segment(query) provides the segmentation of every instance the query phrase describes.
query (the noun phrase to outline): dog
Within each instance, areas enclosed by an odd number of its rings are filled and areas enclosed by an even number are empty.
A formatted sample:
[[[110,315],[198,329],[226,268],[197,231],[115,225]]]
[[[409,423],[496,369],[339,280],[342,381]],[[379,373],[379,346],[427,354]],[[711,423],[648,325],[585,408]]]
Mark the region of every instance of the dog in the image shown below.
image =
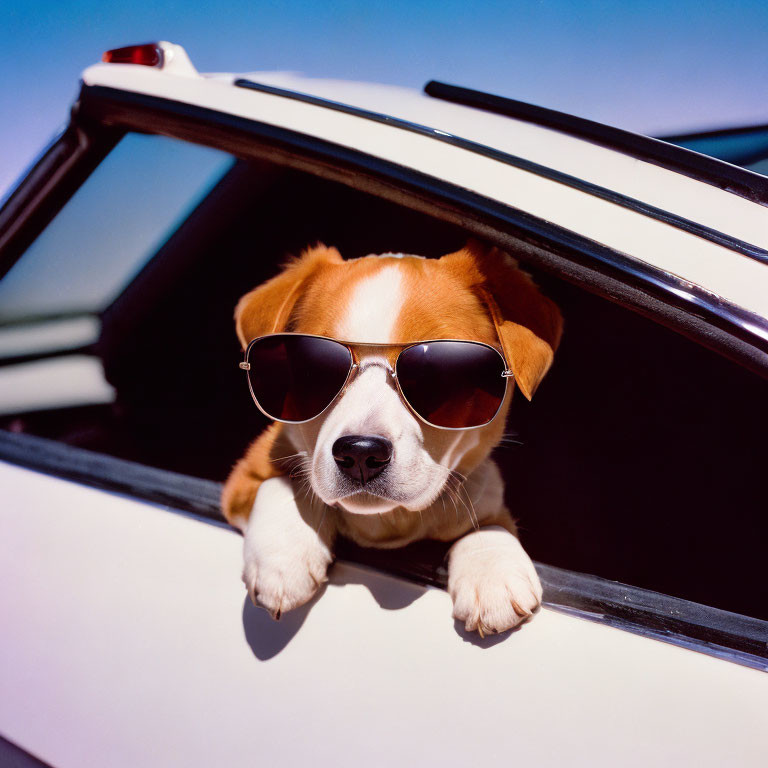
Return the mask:
[[[373,255],[345,261],[336,249],[320,245],[306,250],[277,276],[243,296],[235,310],[236,333],[244,350],[256,349],[265,369],[251,391],[262,411],[276,420],[252,443],[225,483],[221,502],[226,519],[244,533],[244,582],[253,601],[276,617],[310,600],[325,579],[339,534],[365,547],[400,547],[425,538],[454,543],[448,553],[448,586],[455,618],[482,635],[506,631],[529,618],[541,603],[542,589],[533,564],[519,542],[515,521],[505,505],[503,479],[488,455],[501,440],[514,387],[530,400],[551,365],[562,331],[561,313],[507,254],[471,241],[463,249],[436,259],[400,254]],[[495,371],[488,385],[496,394],[479,393],[485,413],[474,417],[460,401],[464,376],[475,377],[488,364]],[[450,369],[450,378],[435,379],[455,348],[425,340],[461,340],[455,350],[481,360]],[[293,374],[281,373],[303,344],[319,363],[319,369],[300,357]],[[347,366],[346,378],[337,394],[333,392]],[[283,387],[297,392],[277,391],[290,374],[294,379]],[[415,393],[427,404],[413,408]],[[439,358],[432,369],[423,361]]]

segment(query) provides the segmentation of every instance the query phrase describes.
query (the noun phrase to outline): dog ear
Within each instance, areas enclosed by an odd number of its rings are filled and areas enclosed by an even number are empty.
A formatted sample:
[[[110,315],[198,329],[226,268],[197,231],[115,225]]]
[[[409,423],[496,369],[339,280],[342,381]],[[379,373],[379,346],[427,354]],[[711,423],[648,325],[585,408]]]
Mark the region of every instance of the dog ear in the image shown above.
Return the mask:
[[[291,313],[301,294],[301,288],[322,265],[331,264],[340,264],[344,261],[337,249],[319,244],[302,252],[301,256],[291,261],[280,274],[246,294],[239,301],[235,310],[235,322],[237,335],[243,348],[253,339],[266,334],[283,331],[287,327]]]
[[[550,367],[562,333],[562,317],[557,305],[541,294],[529,275],[519,269],[515,260],[508,254],[496,248],[488,248],[475,241],[470,241],[465,248],[448,257],[470,259],[478,272],[474,275],[475,287],[489,311],[498,331],[502,348],[520,389],[529,401]]]

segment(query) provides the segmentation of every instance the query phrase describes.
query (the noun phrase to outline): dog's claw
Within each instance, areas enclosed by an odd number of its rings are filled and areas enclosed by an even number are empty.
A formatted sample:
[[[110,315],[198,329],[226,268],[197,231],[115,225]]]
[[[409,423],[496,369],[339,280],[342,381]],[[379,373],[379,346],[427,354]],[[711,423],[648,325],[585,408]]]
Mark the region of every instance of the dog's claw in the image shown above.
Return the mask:
[[[282,615],[282,606],[273,609],[267,606],[259,597],[255,590],[249,590],[248,593],[252,603],[256,607],[267,611],[273,620],[279,621]]]
[[[513,609],[521,618],[526,619],[532,616],[532,611],[526,609],[520,606],[520,605],[514,598],[511,602]]]

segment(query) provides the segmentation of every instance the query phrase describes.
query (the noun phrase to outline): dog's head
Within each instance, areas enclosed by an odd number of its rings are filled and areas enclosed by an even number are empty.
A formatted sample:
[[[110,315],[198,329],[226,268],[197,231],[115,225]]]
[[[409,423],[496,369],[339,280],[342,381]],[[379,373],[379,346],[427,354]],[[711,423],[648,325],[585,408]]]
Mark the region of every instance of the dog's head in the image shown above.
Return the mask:
[[[388,254],[344,261],[336,249],[319,246],[306,251],[279,275],[241,298],[235,313],[237,332],[244,349],[253,338],[284,331],[310,334],[365,344],[397,344],[438,339],[461,339],[481,342],[502,350],[517,385],[529,400],[552,363],[561,332],[561,316],[556,306],[543,296],[507,254],[472,243],[463,249],[437,259]],[[469,474],[501,439],[514,384],[507,387],[505,399],[496,417],[483,427],[450,431],[429,425],[415,415],[400,396],[387,356],[374,354],[364,359],[341,393],[321,415],[305,423],[285,425],[285,432],[297,452],[305,453],[311,490],[323,501],[357,514],[381,513],[397,507],[415,511],[427,508],[440,494],[452,473]],[[366,461],[372,471],[359,472]]]

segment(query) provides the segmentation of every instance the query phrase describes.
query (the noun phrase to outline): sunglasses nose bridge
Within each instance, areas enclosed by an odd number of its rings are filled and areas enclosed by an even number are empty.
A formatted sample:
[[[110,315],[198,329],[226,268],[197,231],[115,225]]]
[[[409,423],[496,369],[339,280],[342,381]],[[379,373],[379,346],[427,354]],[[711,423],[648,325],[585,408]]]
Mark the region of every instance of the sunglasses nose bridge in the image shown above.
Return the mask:
[[[374,367],[383,369],[388,375],[393,387],[401,401],[411,410],[407,400],[403,393],[397,376],[396,365],[401,349],[394,349],[390,346],[383,346],[366,345],[364,354],[361,358],[359,345],[349,345],[352,356],[352,366],[345,387],[349,386],[355,378],[366,370]]]
[[[387,361],[377,360],[372,360],[370,361],[366,361],[359,363],[353,363],[352,368],[353,372],[361,373],[374,368],[381,368],[392,378],[396,380],[396,371],[391,367]]]

